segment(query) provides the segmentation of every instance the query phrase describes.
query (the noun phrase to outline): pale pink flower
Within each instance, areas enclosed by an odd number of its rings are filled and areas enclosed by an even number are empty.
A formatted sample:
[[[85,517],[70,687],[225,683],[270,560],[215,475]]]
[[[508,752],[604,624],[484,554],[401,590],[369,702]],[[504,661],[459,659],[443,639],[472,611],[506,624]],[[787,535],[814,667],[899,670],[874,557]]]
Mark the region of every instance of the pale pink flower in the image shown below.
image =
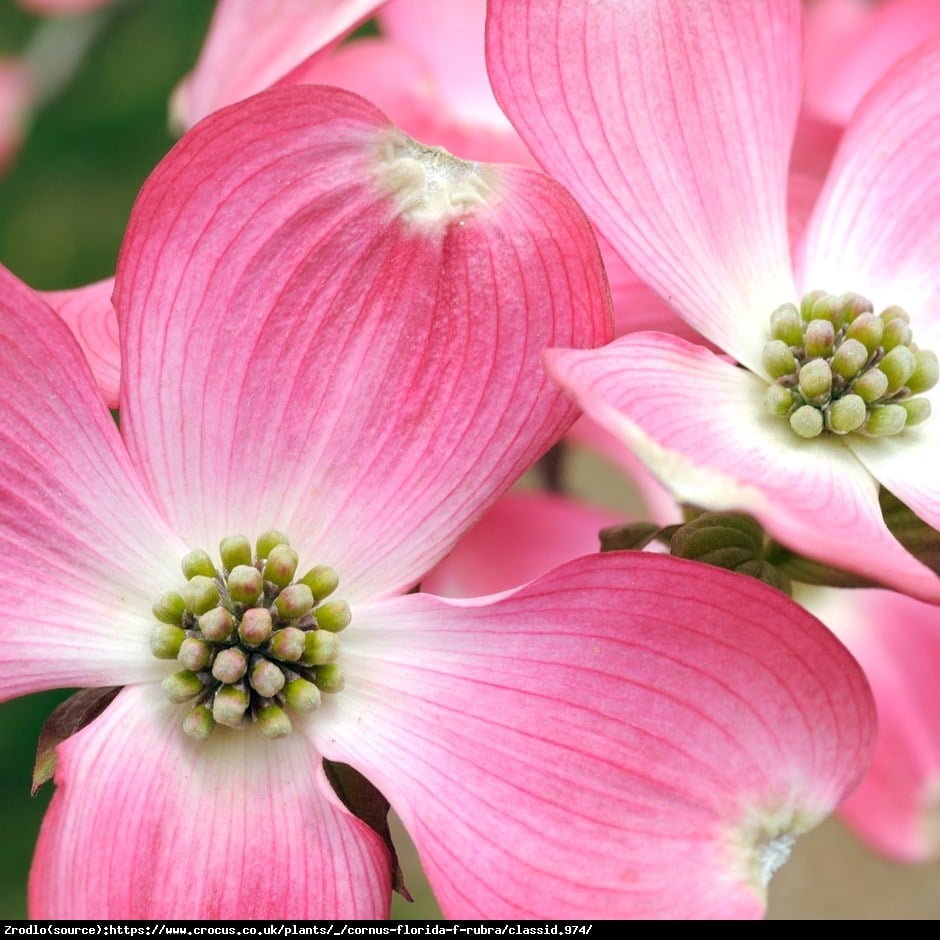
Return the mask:
[[[789,150],[800,102],[801,6],[794,0],[745,5],[719,0],[691,5],[675,0],[622,4],[581,0],[534,0],[526,5],[494,0],[488,22],[491,78],[502,105],[538,158],[570,188],[626,262],[698,330],[744,367],[672,336],[648,333],[629,335],[594,353],[556,351],[547,359],[551,370],[592,416],[625,440],[682,500],[717,509],[740,509],[754,514],[774,537],[805,555],[851,570],[927,599],[940,599],[940,579],[901,547],[885,526],[878,504],[878,484],[883,484],[935,528],[940,526],[940,479],[933,469],[940,442],[940,415],[889,438],[845,432],[843,405],[869,434],[901,426],[903,405],[882,406],[894,392],[892,383],[881,398],[846,387],[846,400],[833,411],[822,383],[799,385],[816,403],[793,419],[803,434],[836,421],[816,438],[801,437],[764,403],[783,387],[773,382],[765,355],[772,311],[813,289],[863,294],[880,310],[896,303],[908,310],[915,341],[927,350],[940,348],[940,318],[936,317],[940,204],[940,159],[932,159],[940,140],[940,43],[932,42],[905,59],[877,85],[855,113],[791,266],[786,207]],[[875,368],[870,358],[849,378]],[[934,388],[911,407],[937,399]],[[821,371],[836,374],[823,357]],[[873,342],[872,359],[884,348]]]
[[[870,696],[857,666],[815,620],[759,583],[672,559],[620,555],[577,560],[511,596],[461,602],[405,592],[572,418],[572,408],[541,372],[538,353],[547,343],[588,344],[609,337],[609,308],[588,223],[560,187],[530,170],[464,164],[410,142],[365,101],[334,90],[285,87],[213,115],[182,140],[150,178],[135,207],[118,268],[115,295],[124,367],[119,434],[67,327],[28,288],[2,272],[0,542],[8,611],[0,637],[0,687],[6,697],[59,686],[124,686],[100,717],[59,746],[55,794],[41,834],[31,878],[31,913],[38,917],[375,917],[387,914],[391,881],[389,853],[377,835],[343,808],[324,781],[321,757],[350,764],[382,791],[408,826],[445,913],[460,916],[754,915],[761,911],[765,883],[795,837],[838,803],[866,766],[873,732]],[[184,582],[179,561],[187,549],[282,526],[303,562],[335,569],[352,616],[333,665],[316,668],[323,701],[318,712],[301,714],[313,698],[291,696],[293,733],[277,741],[256,732],[285,732],[284,715],[251,676],[250,729],[211,728],[207,710],[168,703],[160,686],[192,682],[149,650],[172,639],[173,629],[156,628],[150,605],[166,590],[181,591],[192,608],[213,580]],[[215,679],[195,678],[230,703],[215,716],[222,725],[237,722],[230,700],[250,693],[232,671],[243,640]],[[319,628],[302,635],[326,642],[343,609],[318,604]],[[297,663],[289,626],[266,659]],[[236,591],[236,568],[217,589]]]

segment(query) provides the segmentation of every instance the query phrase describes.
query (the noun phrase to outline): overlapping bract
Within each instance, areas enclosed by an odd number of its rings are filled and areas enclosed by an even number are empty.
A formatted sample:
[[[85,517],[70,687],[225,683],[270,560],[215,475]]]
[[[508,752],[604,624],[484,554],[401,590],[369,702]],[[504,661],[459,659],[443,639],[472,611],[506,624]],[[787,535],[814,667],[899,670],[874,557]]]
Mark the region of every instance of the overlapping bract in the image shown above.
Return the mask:
[[[771,311],[809,289],[860,292],[879,308],[906,303],[919,345],[935,349],[940,325],[936,318],[938,160],[934,160],[940,77],[940,44],[930,42],[899,63],[868,95],[849,127],[791,267],[787,242],[787,167],[800,98],[800,4],[791,0],[745,6],[716,0],[691,6],[674,0],[630,4],[543,0],[523,5],[494,0],[488,25],[490,72],[498,98],[539,160],[570,188],[623,258],[692,325],[754,374],[678,339],[650,334],[623,338],[595,355],[554,352],[549,361],[553,374],[575,394],[586,411],[628,441],[681,498],[717,508],[739,508],[755,514],[772,534],[803,554],[856,571],[926,599],[940,599],[940,579],[902,549],[882,521],[876,497],[880,481],[931,525],[940,527],[940,494],[930,467],[940,439],[936,417],[888,442],[833,437],[806,442],[764,411],[766,375],[760,356]]]

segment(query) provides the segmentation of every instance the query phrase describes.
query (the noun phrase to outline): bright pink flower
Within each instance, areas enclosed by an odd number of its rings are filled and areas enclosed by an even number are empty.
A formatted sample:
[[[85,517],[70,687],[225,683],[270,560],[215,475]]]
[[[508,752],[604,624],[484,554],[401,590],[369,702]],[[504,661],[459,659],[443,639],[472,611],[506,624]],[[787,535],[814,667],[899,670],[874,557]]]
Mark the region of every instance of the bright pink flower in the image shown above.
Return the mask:
[[[5,697],[58,686],[125,686],[101,716],[58,747],[57,789],[40,837],[29,891],[37,917],[375,917],[387,913],[392,870],[382,840],[341,806],[324,781],[320,757],[353,765],[385,794],[408,826],[446,913],[465,916],[623,916],[630,913],[752,915],[761,911],[764,885],[793,838],[836,805],[866,766],[873,732],[870,696],[857,666],[815,620],[756,582],[671,559],[622,555],[581,559],[499,600],[460,602],[402,592],[411,586],[571,419],[573,410],[540,371],[539,350],[548,343],[589,344],[609,338],[609,309],[588,223],[560,187],[530,170],[461,164],[407,140],[362,99],[323,89],[285,87],[214,115],[181,141],[147,183],[133,214],[115,280],[124,367],[119,435],[77,345],[60,319],[12,275],[2,274],[0,545],[8,609],[0,639],[0,686]],[[251,594],[252,567],[234,563],[250,547],[226,542],[226,579],[211,580],[212,559],[188,556],[189,584],[179,571],[185,551],[273,525],[286,529],[301,560],[335,569],[353,618],[333,663],[317,665],[346,614],[329,601],[313,609],[320,629],[280,628],[261,658],[249,650],[265,636],[264,615],[243,615],[236,644],[221,606],[191,619],[219,590]],[[173,646],[173,626],[156,627],[150,605],[166,590],[183,592],[190,675],[151,654],[150,645]],[[306,625],[327,574],[277,593],[278,616]],[[276,741],[257,733],[286,731],[274,679],[295,671],[316,682],[290,687],[294,732]],[[290,549],[266,549],[265,577],[282,584],[293,576]],[[159,684],[177,692],[193,683],[216,696],[198,707],[168,704]],[[252,715],[256,729],[212,728],[209,707],[222,726]],[[215,650],[211,679],[194,660]],[[239,656],[251,667],[250,686],[236,676]],[[171,622],[176,599],[157,605]]]
[[[675,337],[634,333],[595,353],[553,352],[549,367],[590,415],[629,442],[645,462],[686,501],[717,509],[741,509],[754,514],[777,539],[807,555],[855,571],[924,598],[940,599],[940,579],[899,546],[882,521],[877,495],[880,482],[934,527],[940,527],[940,478],[932,470],[940,442],[940,415],[889,438],[865,435],[893,431],[922,416],[937,389],[915,400],[910,411],[894,399],[936,369],[936,359],[910,349],[902,320],[889,330],[882,319],[861,319],[867,330],[829,363],[857,308],[834,305],[834,344],[825,335],[826,299],[813,315],[812,341],[786,328],[768,354],[772,312],[812,289],[863,294],[880,310],[898,303],[908,311],[915,341],[929,350],[940,348],[940,319],[936,314],[940,204],[937,122],[940,112],[940,42],[924,46],[885,77],[856,112],[791,267],[787,238],[787,166],[800,97],[800,4],[792,0],[745,5],[718,0],[690,5],[674,0],[634,4],[588,3],[583,0],[536,0],[525,5],[493,0],[489,25],[491,77],[501,102],[538,158],[570,188],[624,259],[699,331],[746,368]],[[875,367],[897,332],[900,349],[882,368]],[[797,351],[791,364],[779,348],[790,342]],[[822,350],[804,378],[799,366]]]

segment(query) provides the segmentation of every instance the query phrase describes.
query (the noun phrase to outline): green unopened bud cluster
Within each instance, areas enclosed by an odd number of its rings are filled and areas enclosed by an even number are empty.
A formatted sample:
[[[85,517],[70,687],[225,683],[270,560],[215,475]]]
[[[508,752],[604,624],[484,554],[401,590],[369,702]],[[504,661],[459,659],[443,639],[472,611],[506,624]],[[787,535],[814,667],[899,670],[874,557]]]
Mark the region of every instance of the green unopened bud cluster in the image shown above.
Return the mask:
[[[350,624],[351,614],[347,602],[329,598],[339,585],[335,570],[320,564],[297,578],[298,556],[283,533],[271,529],[257,538],[254,548],[244,535],[222,539],[219,551],[220,567],[200,548],[182,558],[181,569],[186,582],[180,591],[161,594],[152,607],[157,623],[151,635],[151,649],[156,658],[175,659],[181,668],[164,679],[164,691],[172,703],[191,703],[183,722],[183,732],[197,739],[206,739],[219,724],[236,729],[256,727],[267,737],[282,737],[293,729],[289,712],[306,713],[319,707],[321,693],[334,694],[342,690],[345,676],[336,661],[339,648],[338,633]]]
[[[894,305],[876,315],[869,300],[855,293],[835,295],[816,290],[804,296],[800,305],[784,304],[771,314],[771,339],[763,349],[763,365],[773,381],[766,394],[766,406],[772,414],[788,419],[792,429],[801,437],[810,438],[829,432],[840,435],[855,433],[871,437],[892,436],[925,420],[930,414],[930,402],[920,395],[936,385],[940,376],[937,354],[916,347],[906,311]]]

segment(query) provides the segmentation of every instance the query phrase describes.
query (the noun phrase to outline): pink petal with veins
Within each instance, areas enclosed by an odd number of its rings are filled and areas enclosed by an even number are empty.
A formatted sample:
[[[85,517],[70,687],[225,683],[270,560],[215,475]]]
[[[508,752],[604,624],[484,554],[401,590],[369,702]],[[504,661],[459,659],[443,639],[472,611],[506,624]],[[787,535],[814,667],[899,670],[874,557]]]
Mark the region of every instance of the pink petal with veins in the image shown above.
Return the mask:
[[[292,86],[273,90],[207,120],[180,143],[149,179],[135,208],[119,262],[115,295],[123,342],[122,427],[134,460],[169,519],[196,544],[213,545],[230,533],[283,528],[303,558],[335,567],[350,601],[405,590],[440,559],[479,516],[571,423],[577,409],[544,373],[539,353],[552,344],[595,346],[611,337],[609,300],[597,249],[586,218],[563,189],[535,170],[461,163],[410,141],[361,97],[317,86]],[[178,427],[192,429],[180,442]]]
[[[180,732],[180,708],[167,702],[158,685],[125,689],[97,720],[59,746],[55,796],[45,817],[30,878],[30,917],[44,919],[207,919],[380,918],[388,916],[392,873],[387,849],[373,831],[325,796],[319,757],[299,734],[271,742],[260,735],[223,730],[196,744]]]
[[[114,282],[111,278],[84,287],[71,290],[51,291],[44,292],[40,295],[65,321],[82,348],[109,408],[117,408],[119,401],[120,371],[120,345],[117,320],[111,300]]]
[[[49,688],[116,685],[157,679],[166,669],[149,652],[149,637],[154,623],[149,609],[158,595],[180,581],[179,559],[186,549],[161,521],[135,475],[83,355],[67,327],[38,296],[4,269],[0,269],[0,317],[3,323],[3,341],[0,345],[0,393],[4,406],[0,413],[0,589],[4,599],[0,635],[0,700]]]
[[[865,768],[875,736],[873,709],[862,672],[829,632],[783,595],[751,579],[656,554],[615,553],[576,560],[493,604],[411,595],[363,607],[342,642],[347,687],[319,716],[312,733],[331,758],[348,761],[369,776],[389,798],[413,837],[446,916],[499,918],[754,917],[762,913],[769,857],[790,838],[812,826],[845,796]]]
[[[575,397],[588,415],[629,444],[650,470],[672,489],[680,501],[717,510],[743,510],[755,516],[774,537],[803,555],[859,573],[927,599],[940,600],[940,579],[901,547],[885,526],[878,503],[876,482],[839,439],[821,436],[808,441],[796,436],[785,421],[768,413],[764,404],[765,384],[760,379],[704,350],[663,334],[632,334],[596,351],[553,350],[546,354],[547,368]]]
[[[786,172],[800,99],[800,4],[795,0],[766,4],[688,4],[685,0],[627,3],[587,0],[493,0],[487,22],[488,64],[497,98],[538,160],[569,188],[624,260],[697,330],[748,366],[759,369],[765,316],[793,295],[786,231]]]

